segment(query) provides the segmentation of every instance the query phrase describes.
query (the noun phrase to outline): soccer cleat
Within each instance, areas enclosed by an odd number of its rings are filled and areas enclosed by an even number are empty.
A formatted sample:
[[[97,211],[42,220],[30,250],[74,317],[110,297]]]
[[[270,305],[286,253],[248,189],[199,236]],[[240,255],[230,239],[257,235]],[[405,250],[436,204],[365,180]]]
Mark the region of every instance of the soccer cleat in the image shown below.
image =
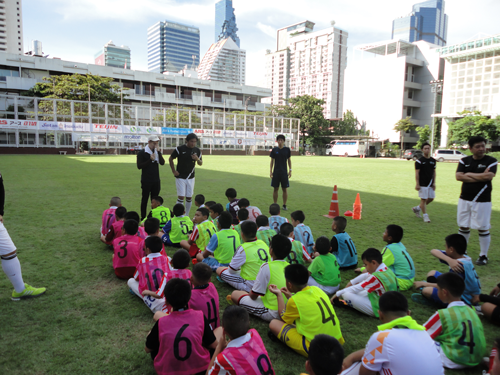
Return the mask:
[[[430,223],[431,221],[428,215],[429,214],[424,214],[423,217],[423,221],[426,223]]]
[[[411,297],[412,301],[420,304],[428,306],[435,307],[435,304],[431,301],[424,297],[422,294],[418,293],[414,293]]]
[[[473,306],[473,307],[478,315],[484,315],[481,309],[481,306],[479,305],[475,306]]]
[[[25,288],[22,292],[18,293],[14,290],[12,293],[12,295],[11,299],[14,301],[18,301],[22,299],[32,298],[37,297],[45,293],[46,292],[46,288],[35,288],[25,283]]]
[[[480,266],[487,265],[488,261],[488,258],[486,256],[482,255],[476,260],[475,264]]]
[[[285,205],[283,205],[282,208],[284,211],[287,211],[287,206]]]
[[[226,298],[227,303],[230,305],[234,305],[234,302],[232,300],[231,295],[227,295]]]
[[[219,276],[216,277],[218,281],[222,283],[227,283]]]
[[[414,207],[412,207],[412,209],[417,218],[422,218],[421,214],[420,213],[421,210],[420,207],[416,206]]]
[[[349,305],[343,300],[338,299],[340,298],[334,298],[332,304],[336,307],[345,307]]]
[[[267,334],[269,339],[274,342],[279,342],[280,340],[273,334],[271,330],[268,330]]]

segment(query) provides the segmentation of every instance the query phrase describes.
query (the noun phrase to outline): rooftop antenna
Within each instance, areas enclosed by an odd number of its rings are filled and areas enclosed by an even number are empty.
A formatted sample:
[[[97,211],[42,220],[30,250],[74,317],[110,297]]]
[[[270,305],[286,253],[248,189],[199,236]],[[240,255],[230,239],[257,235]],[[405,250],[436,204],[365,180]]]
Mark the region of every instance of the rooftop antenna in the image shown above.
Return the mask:
[[[193,63],[191,67],[191,70],[196,70],[195,65],[196,55],[192,55]]]

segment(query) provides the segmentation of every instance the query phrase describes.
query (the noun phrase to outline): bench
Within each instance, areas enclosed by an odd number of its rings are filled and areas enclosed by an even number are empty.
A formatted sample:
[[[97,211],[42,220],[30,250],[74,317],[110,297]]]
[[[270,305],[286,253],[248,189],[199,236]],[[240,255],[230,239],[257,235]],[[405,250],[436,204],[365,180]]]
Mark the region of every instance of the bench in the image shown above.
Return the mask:
[[[62,155],[66,155],[67,153],[67,151],[59,151],[59,154]]]
[[[91,154],[94,155],[105,155],[105,151],[91,151]]]

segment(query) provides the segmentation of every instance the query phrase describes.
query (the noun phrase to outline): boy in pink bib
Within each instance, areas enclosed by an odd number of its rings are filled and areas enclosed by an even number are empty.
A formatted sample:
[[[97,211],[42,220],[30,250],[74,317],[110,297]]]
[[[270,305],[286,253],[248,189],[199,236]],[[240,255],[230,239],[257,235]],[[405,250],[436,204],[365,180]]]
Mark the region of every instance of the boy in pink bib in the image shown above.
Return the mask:
[[[121,235],[121,229],[125,220],[125,215],[127,212],[126,208],[120,205],[115,211],[114,216],[114,220],[110,226],[106,234],[101,236],[101,241],[108,245],[112,245],[113,240]]]
[[[109,204],[109,208],[103,211],[102,218],[101,231],[100,229],[101,236],[106,235],[115,219],[115,212],[117,208],[121,206],[121,199],[118,197],[112,197]]]
[[[140,260],[143,246],[143,240],[136,236],[138,224],[134,219],[125,221],[121,230],[122,236],[116,238],[113,242],[114,253],[113,258],[113,267],[118,278],[127,279],[133,277],[136,267]]]
[[[193,288],[190,301],[189,302],[189,307],[194,310],[202,311],[211,328],[214,330],[220,325],[219,316],[219,298],[216,287],[210,282],[212,274],[212,270],[208,264],[202,263],[196,263],[192,269],[191,284]]]

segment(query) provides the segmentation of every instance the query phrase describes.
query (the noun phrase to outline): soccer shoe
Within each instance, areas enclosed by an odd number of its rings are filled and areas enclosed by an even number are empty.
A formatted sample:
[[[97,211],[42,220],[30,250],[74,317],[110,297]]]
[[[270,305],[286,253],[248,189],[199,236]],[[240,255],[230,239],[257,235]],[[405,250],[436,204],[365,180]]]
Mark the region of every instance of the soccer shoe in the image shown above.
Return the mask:
[[[349,305],[343,300],[338,299],[340,298],[335,298],[332,303],[335,307],[345,307]]]
[[[22,299],[32,298],[37,297],[45,293],[46,292],[46,288],[35,288],[25,283],[25,288],[22,292],[18,293],[14,290],[12,293],[12,295],[11,299],[14,301],[18,301]]]
[[[488,258],[486,256],[482,255],[476,260],[475,264],[480,266],[487,265],[488,261]]]
[[[280,340],[273,334],[271,330],[268,330],[267,334],[270,340],[274,342],[279,342]]]
[[[222,283],[227,283],[219,276],[216,277],[218,281]]]
[[[417,218],[422,218],[421,214],[420,213],[421,210],[420,207],[416,206],[414,207],[412,207],[412,209]]]
[[[433,307],[435,306],[433,302],[424,297],[422,294],[418,293],[414,293],[411,297],[412,301],[420,304]]]
[[[288,206],[284,205],[282,206],[282,210],[287,211],[287,207]]]
[[[227,295],[226,298],[227,303],[230,305],[234,305],[234,302],[232,300],[231,295]]]
[[[426,223],[430,223],[431,221],[428,215],[429,214],[424,214],[423,217],[423,221]]]

